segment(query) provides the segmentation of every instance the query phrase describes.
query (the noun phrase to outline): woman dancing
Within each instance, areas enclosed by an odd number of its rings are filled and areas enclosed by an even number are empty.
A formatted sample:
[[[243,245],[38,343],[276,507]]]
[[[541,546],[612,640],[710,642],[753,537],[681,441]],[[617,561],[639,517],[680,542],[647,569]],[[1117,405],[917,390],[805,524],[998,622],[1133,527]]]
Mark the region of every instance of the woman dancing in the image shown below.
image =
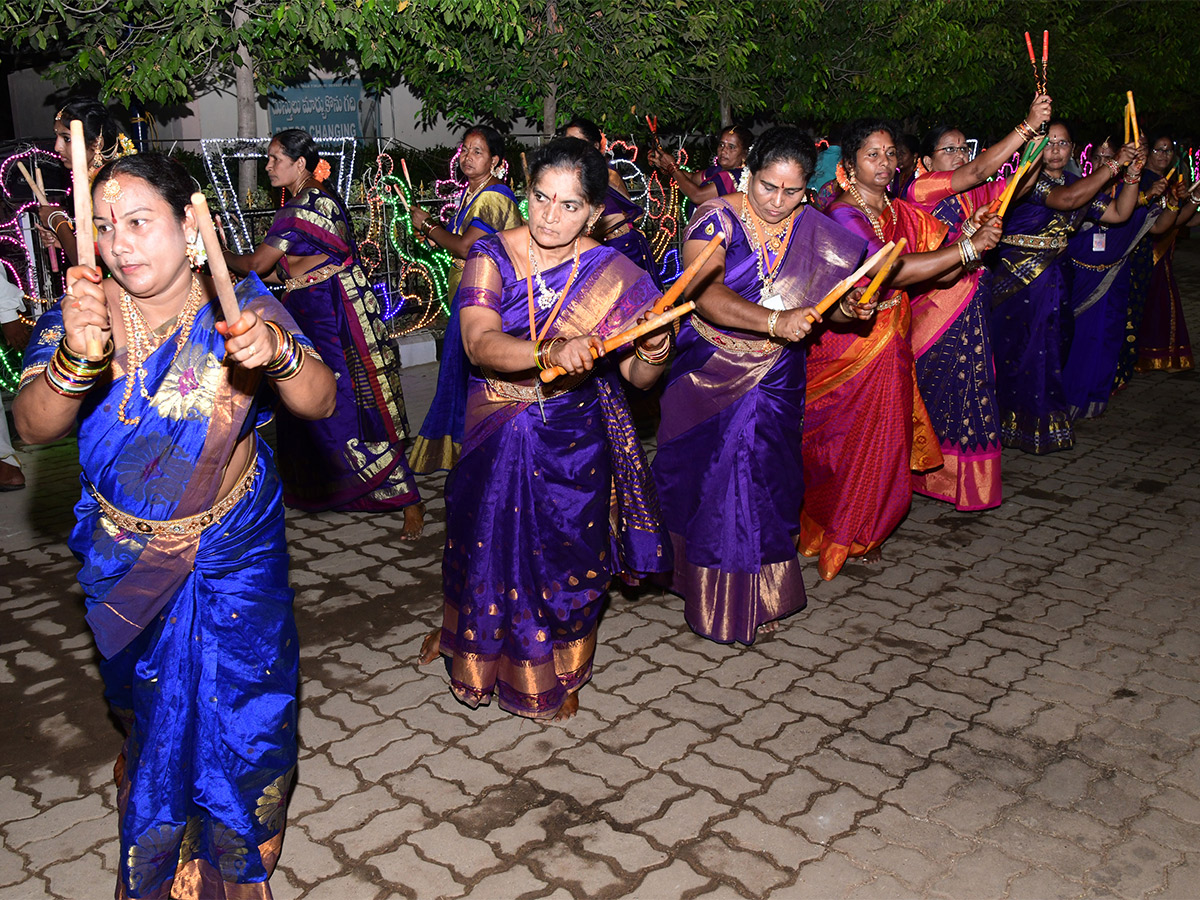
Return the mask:
[[[520,226],[523,222],[515,196],[503,180],[503,138],[494,128],[477,124],[464,134],[458,157],[458,167],[467,180],[450,225],[444,225],[424,209],[414,206],[412,216],[413,228],[428,240],[451,252],[454,265],[448,278],[449,317],[444,338],[435,397],[410,451],[409,460],[414,471],[422,474],[451,469],[457,460],[461,448],[468,365],[463,354],[456,292],[466,259],[475,242],[484,236]]]
[[[609,185],[602,214],[595,228],[592,236],[599,242],[612,247],[650,274],[657,288],[661,291],[663,287],[658,265],[655,260],[647,237],[637,228],[637,222],[644,214],[644,210],[633,201],[622,177],[609,162]],[[574,118],[564,129],[564,135],[586,141],[602,152],[603,135],[596,124],[584,118]]]
[[[639,576],[670,566],[670,548],[659,526],[656,500],[617,376],[643,389],[658,379],[671,351],[669,328],[646,336],[619,359],[604,356],[602,340],[633,325],[659,297],[650,277],[620,254],[588,237],[601,212],[608,183],[605,161],[589,143],[562,137],[537,150],[530,165],[529,225],[481,239],[472,250],[459,291],[464,348],[471,365],[463,454],[446,482],[447,534],[443,565],[444,603],[442,627],[425,637],[420,662],[446,656],[454,696],[473,708],[497,695],[501,708],[526,717],[564,719],[578,711],[578,691],[590,677],[598,622],[608,587],[614,575]],[[568,375],[543,386],[539,370],[561,365]]]
[[[658,145],[650,149],[648,157],[651,164],[665,172],[678,186],[681,193],[693,204],[698,206],[712,199],[737,192],[748,152],[754,140],[753,134],[744,126],[734,126],[723,130],[719,136],[715,163],[700,171],[687,172],[679,168],[675,158],[668,154]]]
[[[1074,145],[1065,123],[1051,122],[1041,170],[1028,197],[1012,205],[1004,222],[1004,234],[993,271],[990,320],[997,380],[997,401],[1001,418],[1001,438],[1003,445],[1039,455],[1073,447],[1074,435],[1062,380],[1062,366],[1070,345],[1072,322],[1069,291],[1063,263],[1069,234],[1089,217],[1108,224],[1126,222],[1135,207],[1136,191],[1122,192],[1112,204],[1099,192],[1128,165],[1127,178],[1136,185],[1142,164],[1135,145],[1129,144],[1084,179],[1065,171]]]
[[[298,653],[280,487],[271,452],[254,427],[269,417],[261,402],[269,384],[280,404],[297,417],[319,419],[334,411],[334,377],[292,319],[255,277],[239,286],[240,319],[224,322],[185,252],[198,230],[190,204],[192,180],[180,166],[154,153],[120,159],[100,169],[93,190],[100,257],[113,278],[102,281],[98,268],[71,268],[65,299],[38,319],[12,411],[23,439],[38,444],[60,439],[77,426],[84,486],[68,544],[83,564],[78,577],[99,651],[106,698],[128,735],[116,768],[120,822],[118,897],[270,898],[269,878],[280,853],[288,793],[296,762]],[[98,362],[84,358],[85,328],[100,329],[107,354]]]
[[[804,607],[806,598],[795,541],[805,484],[800,450],[805,411],[806,366],[803,343],[821,317],[810,307],[863,260],[866,242],[804,205],[807,179],[815,167],[816,152],[811,138],[791,126],[767,130],[756,142],[746,163],[750,174],[747,191],[705,203],[693,218],[682,253],[688,263],[717,232],[725,233],[721,246],[698,275],[691,291],[698,309],[680,333],[679,348],[663,398],[654,476],[676,556],[671,589],[684,597],[686,622],[696,632],[715,641],[751,644],[760,630],[773,630],[775,621]],[[830,318],[843,322],[869,318],[875,310],[844,299]]]
[[[917,383],[939,442],[945,465],[929,472],[913,473],[914,492],[952,503],[960,510],[979,510],[998,506],[1002,500],[1001,449],[990,332],[988,326],[988,280],[984,267],[964,269],[952,283],[912,296],[912,339]],[[988,181],[1051,117],[1051,98],[1038,94],[1021,124],[972,160],[962,130],[941,126],[927,134],[920,150],[924,170],[909,183],[904,198],[948,226],[947,240],[954,243],[973,230],[970,217],[993,202],[1006,188],[1005,178]]]
[[[808,410],[803,443],[806,485],[800,547],[806,556],[819,556],[818,572],[827,581],[835,576],[850,555],[878,559],[882,543],[908,512],[912,493],[912,472],[927,471],[943,464],[938,441],[915,381],[908,288],[939,278],[957,278],[998,241],[999,230],[983,222],[987,209],[980,209],[970,220],[975,231],[944,247],[947,226],[911,203],[886,195],[897,166],[893,127],[879,119],[853,122],[842,141],[842,194],[830,208],[830,217],[867,241],[872,253],[889,241],[907,240],[907,251],[890,281],[891,286],[870,328],[827,329],[809,344]]]
[[[81,121],[86,146],[89,177],[93,178],[102,166],[115,159],[136,153],[134,146],[117,121],[103,104],[93,98],[77,97],[70,100],[57,112],[54,122],[55,143],[53,148],[69,172],[72,162],[70,123],[75,120]],[[38,207],[39,233],[46,245],[53,248],[61,248],[69,263],[73,266],[78,259],[74,223],[69,211],[56,204],[46,204]]]
[[[352,227],[344,202],[328,180],[329,164],[321,160],[313,139],[307,132],[293,128],[275,134],[268,147],[267,172],[273,186],[286,188],[292,197],[277,213],[263,243],[250,254],[224,253],[231,271],[268,274],[278,266],[286,288],[283,304],[337,375],[337,407],[332,417],[312,422],[283,410],[276,421],[285,503],[304,510],[385,511],[404,509],[402,539],[415,540],[422,533],[423,505],[405,455],[408,432],[396,347],[388,338],[378,302],[360,261]]]

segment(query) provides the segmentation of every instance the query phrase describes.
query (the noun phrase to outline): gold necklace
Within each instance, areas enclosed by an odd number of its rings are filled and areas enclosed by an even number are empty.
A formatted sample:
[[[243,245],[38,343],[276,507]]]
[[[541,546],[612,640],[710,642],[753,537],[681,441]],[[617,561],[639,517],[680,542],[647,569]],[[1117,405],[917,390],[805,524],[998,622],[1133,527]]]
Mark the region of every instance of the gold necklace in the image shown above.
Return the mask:
[[[492,179],[490,175],[481,183],[480,187],[473,191],[469,191],[469,183],[464,190],[468,191],[460,202],[458,208],[460,212],[467,210],[476,197],[488,186]]]
[[[140,422],[140,415],[128,419],[125,413],[136,383],[143,398],[147,401],[151,399],[145,387],[146,372],[144,364],[163,342],[149,326],[143,314],[126,291],[122,289],[119,300],[125,332],[126,348],[126,384],[122,400],[117,411],[117,417],[123,424],[136,425]],[[202,302],[203,294],[199,278],[193,273],[188,298],[175,321],[180,326],[171,367],[189,337],[192,324]]]
[[[875,216],[870,207],[866,204],[855,183],[851,182],[849,186],[849,191],[858,205],[868,218],[872,227],[881,243],[887,243],[882,223],[882,216]],[[883,196],[885,211],[891,213],[894,221],[894,211],[885,190]]]

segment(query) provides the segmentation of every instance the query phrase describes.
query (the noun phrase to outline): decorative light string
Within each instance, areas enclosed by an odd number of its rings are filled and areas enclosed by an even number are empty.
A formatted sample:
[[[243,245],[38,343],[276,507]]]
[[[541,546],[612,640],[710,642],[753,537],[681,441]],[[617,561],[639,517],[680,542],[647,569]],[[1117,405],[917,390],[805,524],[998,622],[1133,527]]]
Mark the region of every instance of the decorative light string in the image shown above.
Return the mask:
[[[413,200],[410,190],[404,180],[394,174],[394,162],[387,153],[378,156],[375,169],[364,174],[363,190],[369,213],[367,236],[359,245],[368,274],[381,267],[383,255],[380,243],[385,238],[401,262],[398,299],[388,287],[380,294],[378,284],[375,289],[383,306],[383,318],[387,322],[412,303],[418,303],[422,310],[415,323],[398,332],[397,337],[430,325],[440,313],[449,315],[448,276],[452,263],[452,255],[443,248],[429,246],[414,233],[410,211]]]
[[[229,168],[229,160],[265,159],[271,139],[201,139],[201,154],[218,202],[223,212],[227,234],[238,253],[249,253],[253,248],[253,243]],[[343,197],[349,197],[353,181],[356,143],[352,138],[314,139],[324,159],[337,160],[336,186]]]

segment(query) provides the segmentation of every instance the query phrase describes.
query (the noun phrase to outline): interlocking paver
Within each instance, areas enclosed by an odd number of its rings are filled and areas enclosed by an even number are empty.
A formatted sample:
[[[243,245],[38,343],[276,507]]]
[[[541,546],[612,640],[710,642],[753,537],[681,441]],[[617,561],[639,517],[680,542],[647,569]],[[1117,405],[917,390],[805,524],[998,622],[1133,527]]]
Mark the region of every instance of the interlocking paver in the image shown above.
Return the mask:
[[[357,513],[287,514],[301,643],[300,760],[283,854],[272,885],[278,900],[480,898],[484,900],[897,898],[1191,897],[1200,878],[1200,590],[1200,427],[1195,375],[1136,377],[1100,420],[1079,422],[1076,449],[1041,458],[1005,451],[1005,502],[998,510],[964,514],[919,497],[873,568],[852,561],[832,583],[820,581],[808,561],[809,607],[749,647],[712,644],[686,629],[681,600],[656,588],[612,592],[601,627],[593,682],[581,690],[581,714],[564,725],[520,720],[491,705],[472,710],[452,698],[442,665],[416,666],[420,639],[440,621],[444,476],[419,479],[430,510],[425,537],[413,545],[398,540],[399,517]],[[76,900],[109,892],[118,858],[112,764],[121,740],[106,713],[73,558],[65,544],[79,471],[70,441],[23,452],[30,487],[0,499],[0,704],[8,728],[0,732],[0,900]],[[433,391],[435,366],[404,371],[410,421],[419,421]],[[1190,316],[1200,295],[1200,247],[1184,241],[1176,256]]]

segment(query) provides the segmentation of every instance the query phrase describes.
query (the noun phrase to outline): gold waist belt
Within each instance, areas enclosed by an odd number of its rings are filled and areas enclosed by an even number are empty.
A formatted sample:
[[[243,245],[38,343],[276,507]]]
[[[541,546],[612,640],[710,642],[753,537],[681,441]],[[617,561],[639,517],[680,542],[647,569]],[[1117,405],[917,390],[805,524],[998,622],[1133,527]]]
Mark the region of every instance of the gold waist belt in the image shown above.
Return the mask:
[[[1088,264],[1076,259],[1072,258],[1071,262],[1078,267],[1093,271],[1106,271],[1122,262],[1123,258],[1110,263],[1096,265]]]
[[[1028,249],[1063,249],[1067,247],[1067,238],[1060,236],[1051,237],[1038,235],[1015,235],[1005,235],[1001,238],[1001,242],[1010,245]]]
[[[519,402],[536,403],[539,398],[537,386],[519,384],[505,380],[491,370],[484,368],[482,370],[490,390],[495,394],[503,398]],[[547,384],[541,384],[541,399],[546,400],[566,393],[576,387],[589,377],[590,373],[586,373],[577,376],[563,375]]]
[[[284,283],[286,290],[290,292],[324,282],[348,267],[349,263],[336,264],[332,263],[322,267],[312,270],[301,276],[287,279]]]
[[[152,535],[187,536],[197,536],[210,526],[218,523],[251,489],[258,470],[257,456],[252,456],[249,464],[231,491],[206,512],[182,518],[163,520],[150,520],[141,518],[117,509],[88,481],[87,489],[98,503],[106,516],[118,527],[126,531]]]
[[[719,331],[694,313],[690,318],[691,325],[702,338],[716,347],[738,353],[751,353],[764,356],[778,352],[785,343],[777,339],[767,339],[759,341],[751,341],[731,336]]]

